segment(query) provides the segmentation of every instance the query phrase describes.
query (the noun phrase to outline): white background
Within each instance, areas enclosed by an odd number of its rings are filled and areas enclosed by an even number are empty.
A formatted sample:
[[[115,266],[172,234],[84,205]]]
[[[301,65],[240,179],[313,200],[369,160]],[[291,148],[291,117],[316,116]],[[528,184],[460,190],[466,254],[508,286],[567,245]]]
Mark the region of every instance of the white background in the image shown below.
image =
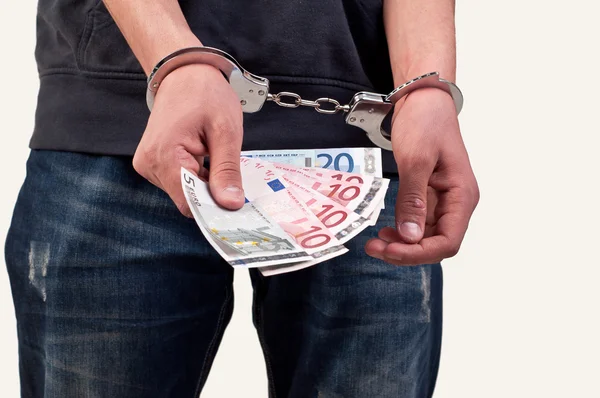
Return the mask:
[[[526,397],[600,397],[598,382],[600,349],[599,343],[600,263],[598,256],[599,220],[599,170],[600,128],[599,71],[600,10],[597,1],[511,0],[497,1],[463,0],[457,3],[458,83],[467,98],[460,118],[462,130],[483,195],[459,255],[445,262],[445,319],[442,363],[435,397],[487,398]],[[38,83],[33,54],[35,39],[35,1],[1,1],[0,6],[0,165],[2,180],[0,200],[0,240],[4,242],[17,193],[24,178],[27,145],[32,129]],[[251,290],[246,272],[236,275],[236,308],[202,397],[267,397],[265,369],[250,315]],[[6,271],[1,267],[0,280],[0,397],[18,397],[17,345],[14,314]]]

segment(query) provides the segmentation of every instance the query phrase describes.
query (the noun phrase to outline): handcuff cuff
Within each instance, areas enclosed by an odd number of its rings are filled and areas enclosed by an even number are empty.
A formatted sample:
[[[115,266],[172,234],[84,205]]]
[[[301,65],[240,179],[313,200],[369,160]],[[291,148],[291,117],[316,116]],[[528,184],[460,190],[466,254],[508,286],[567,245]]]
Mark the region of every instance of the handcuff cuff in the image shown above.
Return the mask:
[[[346,123],[364,130],[371,141],[376,145],[387,150],[392,150],[391,135],[382,125],[385,118],[401,98],[418,89],[434,87],[451,94],[458,115],[463,107],[463,96],[460,90],[454,83],[440,78],[438,72],[432,72],[417,77],[399,86],[387,95],[363,91],[355,94],[349,104],[343,106],[335,99],[323,97],[313,101],[302,99],[300,95],[290,92],[280,92],[276,94],[269,93],[269,80],[246,71],[230,54],[218,49],[209,47],[189,47],[173,52],[158,62],[149,76],[146,97],[148,108],[152,110],[155,96],[163,79],[171,72],[180,67],[191,64],[208,64],[220,70],[227,79],[239,98],[244,113],[252,113],[260,111],[265,102],[272,101],[281,107],[292,108],[303,106],[313,107],[317,112],[325,114],[336,114],[341,111],[347,114],[345,118]]]

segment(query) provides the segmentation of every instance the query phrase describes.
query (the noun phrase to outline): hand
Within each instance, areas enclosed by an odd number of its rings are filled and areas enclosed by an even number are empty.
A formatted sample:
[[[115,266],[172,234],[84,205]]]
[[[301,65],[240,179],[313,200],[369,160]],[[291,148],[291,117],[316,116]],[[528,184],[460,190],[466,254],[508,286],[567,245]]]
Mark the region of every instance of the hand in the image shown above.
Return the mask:
[[[403,103],[398,103],[392,122],[392,143],[394,155],[398,168],[400,185],[396,202],[396,228],[383,228],[379,233],[379,238],[371,239],[366,245],[365,250],[370,255],[396,265],[412,265],[436,263],[457,253],[467,229],[470,218],[479,200],[479,191],[460,132],[454,105],[451,97],[441,90],[432,88],[418,90],[408,95]]]
[[[243,119],[239,99],[219,70],[211,66],[195,64],[179,68],[169,74],[160,85],[147,126],[133,159],[133,166],[138,173],[168,194],[182,214],[193,217],[183,194],[180,179],[180,169],[184,167],[209,183],[210,190],[217,203],[229,209],[237,209],[243,206],[244,200],[239,162],[243,133],[242,125]],[[203,157],[210,154],[210,173],[203,166]]]

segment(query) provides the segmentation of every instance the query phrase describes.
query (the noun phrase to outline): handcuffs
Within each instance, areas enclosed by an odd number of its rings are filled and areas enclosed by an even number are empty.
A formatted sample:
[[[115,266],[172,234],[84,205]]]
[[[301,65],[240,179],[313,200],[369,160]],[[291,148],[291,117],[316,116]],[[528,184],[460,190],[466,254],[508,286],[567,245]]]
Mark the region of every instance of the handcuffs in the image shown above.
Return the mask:
[[[347,124],[361,128],[375,145],[387,150],[392,150],[391,135],[382,126],[384,120],[397,101],[417,89],[432,87],[440,89],[451,94],[458,115],[463,107],[463,96],[460,90],[454,83],[440,78],[438,72],[432,72],[417,77],[399,86],[387,95],[363,91],[355,94],[349,104],[341,105],[337,100],[324,97],[313,101],[302,99],[298,94],[290,92],[269,93],[269,80],[246,71],[230,54],[218,49],[209,47],[189,47],[174,52],[159,61],[149,76],[146,97],[148,108],[152,110],[156,93],[163,79],[171,72],[180,67],[191,64],[207,64],[219,69],[228,80],[232,88],[238,96],[244,113],[259,112],[266,101],[272,101],[282,107],[295,108],[302,106],[313,107],[318,113],[335,114],[340,111],[347,113],[345,120]]]

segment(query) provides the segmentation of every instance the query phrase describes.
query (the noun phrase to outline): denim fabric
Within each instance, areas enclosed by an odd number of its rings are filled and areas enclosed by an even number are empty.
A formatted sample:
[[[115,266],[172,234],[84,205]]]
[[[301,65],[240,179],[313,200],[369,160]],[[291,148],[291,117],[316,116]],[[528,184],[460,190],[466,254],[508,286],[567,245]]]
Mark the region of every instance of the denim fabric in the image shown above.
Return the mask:
[[[232,268],[209,246],[193,221],[181,216],[166,194],[136,174],[128,157],[95,156],[65,152],[33,151],[27,164],[27,178],[20,193],[6,244],[6,257],[17,316],[22,396],[26,398],[139,397],[197,397],[206,379],[233,307]],[[267,278],[252,270],[251,275],[254,288],[254,319],[266,360],[271,398],[431,397],[440,356],[442,299],[442,276],[440,264],[398,268],[364,255],[363,245],[381,226],[393,224],[393,204],[399,181],[395,178],[388,193],[386,207],[376,228],[370,228],[347,244],[350,253],[306,270]]]

